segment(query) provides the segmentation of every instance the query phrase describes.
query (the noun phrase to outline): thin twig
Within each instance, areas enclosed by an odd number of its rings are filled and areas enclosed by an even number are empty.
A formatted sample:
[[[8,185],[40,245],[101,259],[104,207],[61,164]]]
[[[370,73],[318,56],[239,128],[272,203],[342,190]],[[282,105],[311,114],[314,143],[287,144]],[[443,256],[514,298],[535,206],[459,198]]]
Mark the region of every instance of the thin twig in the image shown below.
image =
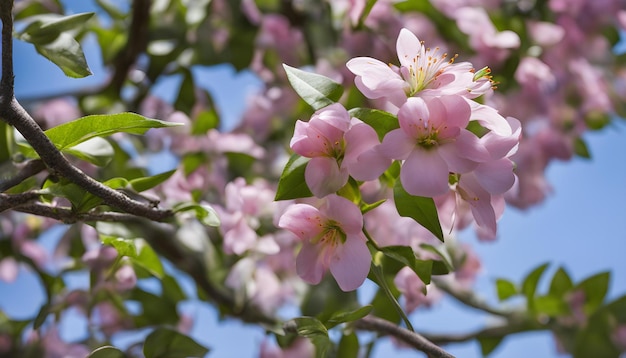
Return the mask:
[[[448,353],[418,333],[412,332],[386,320],[373,316],[367,316],[359,320],[355,321],[353,325],[357,329],[377,332],[383,335],[387,335],[392,336],[415,348],[425,353],[430,357],[436,357],[449,358],[454,356]]]
[[[118,222],[129,221],[137,217],[130,214],[114,212],[97,212],[95,211],[83,213],[78,213],[71,210],[70,208],[54,206],[37,203],[16,206],[14,210],[39,216],[46,217],[61,221],[66,224],[72,224],[78,222],[103,221],[110,222]]]
[[[486,338],[503,338],[512,334],[524,332],[548,329],[549,328],[537,322],[525,321],[517,323],[509,322],[509,323],[496,326],[484,328],[476,331],[458,334],[437,334],[421,333],[425,338],[434,343],[440,345],[465,342],[477,339]]]
[[[440,289],[447,293],[454,298],[465,305],[491,314],[507,318],[517,317],[525,312],[517,310],[493,307],[487,304],[487,302],[479,297],[472,291],[461,289],[443,279],[432,278],[432,283],[436,285]]]

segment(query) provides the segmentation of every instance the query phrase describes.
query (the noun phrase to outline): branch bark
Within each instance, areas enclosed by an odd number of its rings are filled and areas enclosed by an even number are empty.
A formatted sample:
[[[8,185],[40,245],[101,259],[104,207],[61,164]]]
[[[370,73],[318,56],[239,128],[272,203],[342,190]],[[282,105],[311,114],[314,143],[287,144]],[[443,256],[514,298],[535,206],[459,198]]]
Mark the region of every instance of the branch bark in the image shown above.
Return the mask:
[[[415,348],[425,353],[430,357],[451,358],[455,357],[448,353],[418,333],[412,332],[393,323],[383,319],[373,316],[367,316],[354,322],[354,327],[357,329],[377,332],[383,335],[387,335],[392,336]]]

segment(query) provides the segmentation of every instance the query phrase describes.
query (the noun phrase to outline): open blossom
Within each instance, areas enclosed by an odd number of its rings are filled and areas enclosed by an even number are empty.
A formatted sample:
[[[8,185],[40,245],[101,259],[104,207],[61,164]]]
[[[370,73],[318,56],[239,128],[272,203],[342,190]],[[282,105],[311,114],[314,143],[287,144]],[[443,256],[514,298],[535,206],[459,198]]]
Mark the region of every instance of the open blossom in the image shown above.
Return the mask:
[[[385,137],[381,146],[381,152],[393,159],[405,160],[401,170],[400,178],[403,186],[409,194],[430,197],[445,194],[449,189],[449,172],[466,173],[476,168],[478,163],[490,160],[490,155],[474,134],[465,129],[469,122],[471,112],[470,107],[461,96],[443,96],[429,99],[415,98],[410,98],[405,105],[401,107],[398,116],[400,127],[388,133]]]
[[[361,286],[368,274],[370,266],[371,256],[366,244],[366,239],[362,231],[363,223],[363,218],[359,208],[349,200],[333,194],[326,197],[325,202],[319,209],[306,204],[294,204],[287,209],[279,221],[279,227],[292,231],[302,242],[302,248],[296,260],[296,269],[299,276],[308,283],[318,284],[328,268],[343,291],[352,291]]]
[[[351,119],[349,114],[341,104],[335,103],[316,112],[308,122],[296,121],[294,135],[290,143],[291,147],[296,153],[305,157],[311,158],[305,170],[305,181],[314,195],[320,198],[337,191],[346,184],[350,175],[359,180],[374,180],[387,169],[391,161],[378,152],[379,140],[373,128],[355,118]]]
[[[350,71],[356,75],[355,81],[356,87],[369,99],[385,98],[398,108],[403,105],[407,98],[421,94],[431,96],[457,94],[474,98],[491,90],[491,85],[487,70],[483,73],[475,74],[471,64],[467,63],[454,64],[453,59],[449,60],[446,53],[440,54],[438,48],[432,49],[425,47],[415,35],[406,29],[402,29],[398,37],[396,46],[400,67],[386,64],[379,60],[368,57],[359,57],[351,59],[346,65]]]

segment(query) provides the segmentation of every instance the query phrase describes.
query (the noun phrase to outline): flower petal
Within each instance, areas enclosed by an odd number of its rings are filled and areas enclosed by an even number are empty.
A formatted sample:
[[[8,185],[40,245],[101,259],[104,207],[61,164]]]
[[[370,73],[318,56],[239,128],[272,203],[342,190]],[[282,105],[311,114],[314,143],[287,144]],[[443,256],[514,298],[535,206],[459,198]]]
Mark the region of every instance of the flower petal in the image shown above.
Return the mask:
[[[414,60],[415,60],[417,56],[421,54],[423,47],[422,43],[420,41],[412,32],[405,28],[402,28],[399,34],[396,45],[396,49],[401,66],[408,67],[415,66]]]
[[[321,245],[313,245],[308,242],[304,242],[302,247],[296,259],[296,269],[298,276],[302,278],[305,281],[311,284],[319,284],[328,267],[325,264],[324,256],[325,252],[325,246]]]
[[[408,136],[403,129],[395,129],[386,134],[380,147],[380,152],[385,156],[391,159],[397,159],[402,160],[406,159],[415,148],[416,146],[414,139]]]
[[[346,241],[343,245],[338,245],[330,262],[330,270],[342,291],[351,291],[356,289],[361,286],[367,277],[370,267],[371,259],[371,255],[365,241],[363,234],[358,235],[348,235]]]
[[[348,180],[348,173],[347,169],[340,169],[335,158],[325,157],[315,157],[310,160],[305,169],[305,180],[311,191],[317,198],[322,198],[329,194],[334,193],[346,184]]]
[[[302,240],[307,240],[320,234],[323,229],[323,221],[324,219],[317,208],[307,204],[294,204],[289,206],[282,216],[280,218],[278,224],[279,227],[290,231]]]
[[[343,197],[336,195],[331,195],[327,196],[327,205],[320,209],[326,217],[339,223],[345,233],[349,235],[352,234],[357,234],[361,232],[363,225],[363,218],[360,209],[351,201]]]
[[[403,187],[410,194],[418,196],[433,197],[439,195],[445,194],[449,189],[448,181],[449,177],[449,170],[446,163],[436,150],[423,150],[417,147],[409,156],[402,166],[400,176]]]
[[[502,158],[504,159],[482,163],[478,166],[474,172],[478,181],[483,188],[492,194],[502,194],[510,189],[515,182],[515,176],[513,172],[513,162],[507,158]]]

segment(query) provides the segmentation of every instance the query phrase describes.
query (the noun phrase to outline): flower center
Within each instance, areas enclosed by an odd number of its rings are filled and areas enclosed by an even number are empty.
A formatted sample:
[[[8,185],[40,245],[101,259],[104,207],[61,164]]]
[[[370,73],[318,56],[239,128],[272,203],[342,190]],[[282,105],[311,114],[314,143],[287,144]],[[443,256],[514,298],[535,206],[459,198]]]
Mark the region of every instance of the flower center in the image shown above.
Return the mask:
[[[447,53],[439,54],[439,47],[437,47],[431,52],[431,48],[425,48],[422,46],[420,53],[415,57],[413,59],[412,64],[407,67],[403,66],[400,71],[405,81],[409,84],[408,95],[412,96],[426,88],[441,74],[442,74],[447,66],[453,63],[456,56],[447,61]]]
[[[320,244],[325,245],[336,246],[341,243],[341,244],[345,243],[347,237],[340,225],[336,222],[332,220],[328,220],[324,225],[323,223],[324,228],[320,234],[312,238],[310,242],[313,244]]]

